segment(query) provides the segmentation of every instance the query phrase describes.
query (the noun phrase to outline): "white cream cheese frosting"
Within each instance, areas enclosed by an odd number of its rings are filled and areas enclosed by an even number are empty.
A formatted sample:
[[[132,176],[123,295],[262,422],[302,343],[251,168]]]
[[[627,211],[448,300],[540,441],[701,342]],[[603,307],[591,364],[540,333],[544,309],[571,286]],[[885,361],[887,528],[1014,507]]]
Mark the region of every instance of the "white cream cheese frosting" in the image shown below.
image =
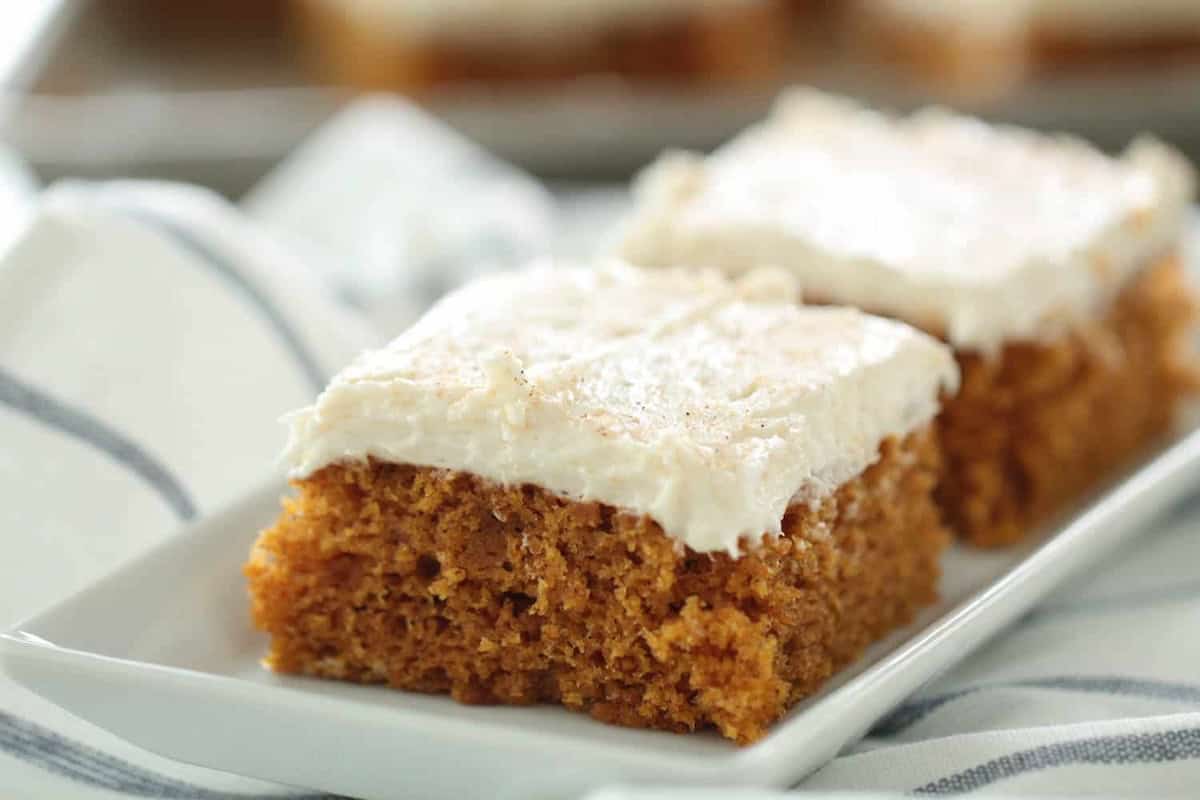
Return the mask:
[[[402,35],[406,38],[460,41],[517,40],[544,40],[561,37],[569,38],[625,27],[638,27],[741,7],[763,5],[776,0],[309,0],[333,7],[362,24],[381,33]]]
[[[1192,0],[867,0],[866,7],[884,13],[895,20],[908,20],[949,29],[1010,36],[1043,33],[1082,39],[1135,38],[1141,36],[1165,36],[1172,37],[1200,35],[1200,3]]]
[[[1080,140],[997,126],[934,109],[897,119],[815,91],[795,91],[783,97],[768,121],[748,130],[706,159],[689,153],[668,153],[636,182],[636,208],[623,230],[619,250],[624,258],[644,266],[713,266],[733,275],[761,265],[784,268],[797,277],[806,296],[867,309],[939,331],[958,349],[993,351],[1011,340],[1050,340],[1075,321],[1094,315],[1147,263],[1176,247],[1188,216],[1193,190],[1191,167],[1169,147],[1144,137],[1118,158],[1111,158]]]
[[[615,263],[595,269],[538,266],[477,281],[446,297],[412,328],[382,349],[365,353],[333,379],[314,405],[285,417],[291,431],[285,457],[294,477],[303,477],[332,462],[368,458],[467,472],[504,485],[531,483],[571,499],[602,502],[654,520],[671,536],[696,551],[738,553],[739,542],[777,533],[789,504],[822,498],[873,463],[884,438],[906,434],[928,423],[939,410],[939,394],[957,389],[958,370],[947,347],[908,326],[851,310],[797,305],[794,281],[781,271],[757,271],[731,283],[714,271],[641,270]]]

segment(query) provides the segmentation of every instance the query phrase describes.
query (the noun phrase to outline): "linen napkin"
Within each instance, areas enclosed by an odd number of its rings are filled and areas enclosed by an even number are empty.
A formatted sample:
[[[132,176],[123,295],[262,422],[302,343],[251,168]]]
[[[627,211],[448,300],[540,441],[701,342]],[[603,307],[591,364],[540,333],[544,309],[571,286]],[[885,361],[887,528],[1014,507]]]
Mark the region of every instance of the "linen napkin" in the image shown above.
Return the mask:
[[[0,253],[17,234],[29,214],[31,201],[37,190],[36,180],[31,172],[16,154],[4,146],[0,144]]]
[[[390,338],[400,332],[446,291],[487,271],[516,267],[553,250],[555,225],[554,199],[538,181],[491,154],[411,104],[388,95],[360,99],[325,125],[257,185],[241,203],[248,214],[307,258],[339,299],[361,313],[375,328]]]
[[[293,260],[224,202],[201,190],[162,184],[128,183],[54,188],[39,199],[0,263],[0,521],[5,547],[0,563],[0,624],[7,626],[80,588],[183,524],[239,495],[271,473],[283,440],[277,415],[311,400],[327,377],[374,339],[360,321],[342,312]],[[0,678],[0,795],[7,798],[144,797],[208,798],[277,795],[280,788],[166,761],[106,734]]]

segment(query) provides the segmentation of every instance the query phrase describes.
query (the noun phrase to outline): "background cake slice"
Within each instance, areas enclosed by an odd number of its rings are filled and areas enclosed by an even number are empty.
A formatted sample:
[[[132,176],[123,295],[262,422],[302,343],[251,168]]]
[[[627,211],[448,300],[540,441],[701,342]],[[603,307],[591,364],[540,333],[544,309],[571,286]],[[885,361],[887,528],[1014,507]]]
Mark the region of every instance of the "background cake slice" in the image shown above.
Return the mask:
[[[1010,87],[1028,76],[1084,67],[1163,67],[1180,61],[1200,62],[1200,3],[1188,0],[904,0],[850,0],[851,26],[860,45],[881,62],[897,66],[935,84],[969,93],[993,93]]]
[[[366,90],[420,91],[455,84],[557,81],[587,75],[617,75],[651,81],[697,83],[755,80],[776,75],[788,59],[793,11],[784,0],[532,0],[516,3],[478,0],[296,0],[304,31],[320,64],[335,81]]]
[[[1181,240],[1190,211],[1192,175],[1183,159],[1158,142],[1143,139],[1115,159],[1077,140],[1000,127],[933,109],[898,119],[820,93],[796,92],[782,99],[771,119],[743,134],[709,158],[675,153],[662,158],[639,182],[638,202],[621,247],[624,256],[643,265],[703,265],[736,274],[762,264],[786,269],[800,280],[806,300],[855,306],[904,320],[946,339],[958,351],[964,389],[949,403],[939,423],[946,456],[945,477],[939,492],[951,521],[968,539],[981,544],[1008,544],[1060,509],[1168,427],[1191,382],[1195,301],[1178,262]]]
[[[780,274],[757,272],[733,284],[714,272],[646,271],[615,265],[597,270],[541,267],[479,281],[451,295],[387,348],[365,354],[336,378],[312,407],[292,414],[288,457],[298,491],[274,526],[261,534],[247,567],[256,624],[272,635],[268,664],[276,670],[451,694],[462,702],[561,703],[612,723],[684,731],[713,725],[731,739],[746,743],[870,643],[933,599],[945,537],[932,496],[938,453],[929,429],[942,394],[957,387],[957,368],[943,344],[905,325],[847,309],[797,307],[794,286]]]

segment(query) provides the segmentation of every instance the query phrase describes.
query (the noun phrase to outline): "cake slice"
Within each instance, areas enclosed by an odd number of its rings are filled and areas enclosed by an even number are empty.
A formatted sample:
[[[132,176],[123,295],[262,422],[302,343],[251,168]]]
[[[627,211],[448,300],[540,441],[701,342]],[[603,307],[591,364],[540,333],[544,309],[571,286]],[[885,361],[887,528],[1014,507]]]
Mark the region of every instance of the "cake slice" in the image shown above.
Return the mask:
[[[1075,139],[1000,127],[933,109],[897,119],[814,91],[786,95],[768,121],[745,132],[709,158],[677,153],[666,156],[640,179],[637,204],[620,249],[625,257],[642,265],[701,265],[737,274],[762,264],[783,268],[798,278],[807,301],[853,306],[910,322],[954,346],[963,375],[963,389],[947,405],[939,423],[946,464],[939,495],[950,521],[968,539],[983,546],[1011,543],[1063,508],[1170,426],[1177,406],[1191,389],[1195,306],[1180,263],[1181,240],[1190,212],[1193,179],[1185,161],[1163,145],[1145,138],[1114,159]]]
[[[336,81],[362,90],[420,91],[466,83],[519,83],[557,81],[586,75],[611,74],[658,82],[704,83],[755,80],[776,75],[787,60],[793,10],[782,0],[538,0],[515,3],[474,0],[451,2],[428,0],[295,0],[306,38],[323,69]]]
[[[1182,60],[1200,62],[1200,3],[1190,0],[916,0],[852,0],[852,26],[860,43],[877,56],[935,84],[975,94],[1001,92],[1031,75],[1091,65],[1110,67],[1115,64],[1152,67]]]
[[[793,285],[779,273],[757,272],[733,284],[711,272],[645,271],[614,265],[595,270],[541,267],[481,280],[450,295],[386,349],[366,353],[332,381],[313,406],[292,414],[287,455],[298,494],[257,541],[247,567],[255,623],[272,636],[266,663],[275,670],[451,695],[464,703],[558,703],[612,723],[681,731],[712,727],[741,744],[758,739],[787,708],[935,597],[939,555],[947,542],[932,496],[939,455],[929,427],[942,394],[957,387],[957,369],[946,347],[908,326],[851,310],[795,306]]]

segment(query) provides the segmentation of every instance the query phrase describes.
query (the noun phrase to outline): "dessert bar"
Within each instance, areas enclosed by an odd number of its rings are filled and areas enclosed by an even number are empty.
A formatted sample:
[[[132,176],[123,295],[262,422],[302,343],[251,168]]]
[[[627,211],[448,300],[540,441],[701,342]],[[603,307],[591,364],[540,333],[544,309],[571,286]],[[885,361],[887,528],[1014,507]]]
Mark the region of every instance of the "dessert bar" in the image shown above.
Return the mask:
[[[980,545],[1009,544],[1064,508],[1168,428],[1182,399],[1193,389],[1195,299],[1181,268],[1180,249],[1194,194],[1191,170],[1181,156],[1157,141],[1142,138],[1115,159],[1076,139],[999,126],[933,109],[897,118],[813,91],[796,91],[782,98],[772,116],[708,157],[670,153],[641,176],[636,205],[620,246],[623,257],[644,266],[711,266],[735,275],[762,264],[785,269],[799,280],[806,301],[847,305],[903,320],[945,340],[955,349],[963,376],[962,392],[949,401],[938,425],[946,463],[939,494],[949,522],[966,538]]]
[[[906,325],[845,309],[796,306],[794,283],[783,273],[758,270],[732,283],[713,271],[641,270],[615,264],[593,269],[542,266],[481,280],[448,296],[411,329],[382,350],[366,353],[332,381],[313,406],[291,414],[287,454],[297,493],[255,545],[247,568],[255,623],[272,636],[266,664],[278,671],[441,693],[467,703],[557,703],[611,723],[684,732],[709,727],[742,744],[756,740],[793,704],[935,597],[939,557],[947,542],[932,495],[940,456],[930,427],[942,396],[957,388],[958,371],[948,347]]]

